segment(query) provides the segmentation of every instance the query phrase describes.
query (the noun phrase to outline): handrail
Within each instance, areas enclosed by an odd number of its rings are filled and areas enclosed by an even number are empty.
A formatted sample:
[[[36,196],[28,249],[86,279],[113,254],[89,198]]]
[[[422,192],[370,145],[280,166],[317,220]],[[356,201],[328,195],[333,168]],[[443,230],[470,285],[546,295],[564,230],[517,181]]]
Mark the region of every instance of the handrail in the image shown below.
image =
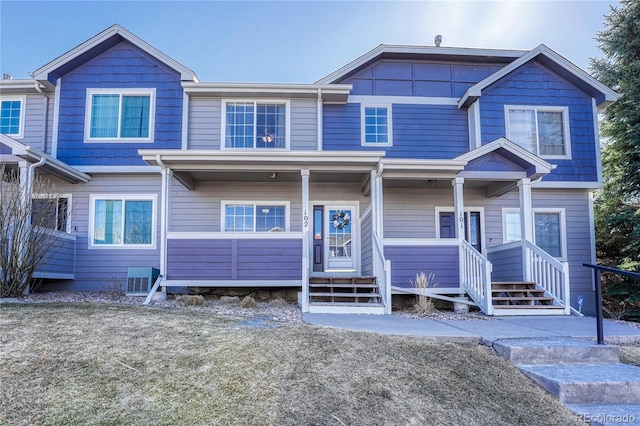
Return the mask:
[[[595,289],[596,293],[596,315],[597,337],[597,342],[599,345],[604,344],[603,326],[602,299],[601,272],[608,272],[636,279],[640,279],[640,274],[609,267],[593,264],[583,263],[583,266],[593,269]]]
[[[559,261],[541,248],[529,241],[523,241],[525,265],[525,279],[530,280],[539,285],[563,307],[566,315],[571,313],[570,297],[569,274],[568,263]]]
[[[465,240],[460,240],[460,246],[461,282],[466,291],[488,316],[493,314],[493,306],[491,296],[491,278],[492,266],[491,262],[473,247],[470,243]]]
[[[380,269],[377,269],[376,276],[378,278],[382,281],[378,286],[380,290],[384,306],[385,314],[391,314],[391,261],[386,259],[385,259],[383,247],[376,232],[372,230],[374,245],[377,256],[375,256],[378,261],[378,268],[381,267],[383,274],[380,274]]]

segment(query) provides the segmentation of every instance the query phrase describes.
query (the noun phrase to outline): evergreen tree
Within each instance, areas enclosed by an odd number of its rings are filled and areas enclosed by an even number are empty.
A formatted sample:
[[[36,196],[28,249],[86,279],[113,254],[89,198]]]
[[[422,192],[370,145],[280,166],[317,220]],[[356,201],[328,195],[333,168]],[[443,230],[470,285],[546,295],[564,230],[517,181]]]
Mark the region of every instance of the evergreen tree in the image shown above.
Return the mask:
[[[596,239],[599,262],[606,265],[640,273],[640,3],[636,0],[621,0],[619,7],[611,7],[610,13],[605,17],[605,29],[599,32],[596,38],[604,55],[602,59],[592,59],[590,68],[592,73],[602,82],[617,91],[622,97],[603,111],[601,125],[604,192],[595,206]],[[610,278],[605,292],[606,296],[625,306],[640,306],[640,293],[636,280]]]

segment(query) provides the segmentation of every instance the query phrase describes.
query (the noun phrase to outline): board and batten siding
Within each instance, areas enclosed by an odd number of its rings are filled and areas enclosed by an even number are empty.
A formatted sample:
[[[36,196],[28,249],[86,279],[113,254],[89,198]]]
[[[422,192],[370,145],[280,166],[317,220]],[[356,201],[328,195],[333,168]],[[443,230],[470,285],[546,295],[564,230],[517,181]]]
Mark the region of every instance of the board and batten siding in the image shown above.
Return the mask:
[[[183,92],[180,80],[180,74],[128,42],[121,42],[113,47],[66,74],[61,79],[59,110],[57,158],[71,165],[146,165],[138,153],[138,149],[180,149],[182,134],[182,114]],[[155,127],[151,142],[143,142],[85,143],[85,115],[87,88],[155,88]]]
[[[504,64],[450,63],[433,61],[387,60],[379,60],[340,82],[354,85],[351,94],[356,95],[446,97],[453,97],[460,98],[468,88],[502,68]]]
[[[94,174],[92,180],[87,183],[74,185],[61,183],[60,192],[72,194],[71,233],[76,236],[76,253],[75,276],[74,281],[62,280],[45,283],[47,289],[58,290],[85,291],[104,291],[114,282],[121,282],[124,288],[129,267],[152,267],[159,268],[160,258],[159,242],[160,234],[159,230],[161,178],[159,174],[139,175],[122,175],[114,176]],[[89,230],[90,196],[102,194],[119,195],[137,194],[158,196],[155,208],[156,226],[155,235],[156,247],[147,249],[111,248],[89,248]]]
[[[393,146],[361,146],[361,103],[349,103],[345,105],[325,105],[323,111],[323,133],[324,137],[323,150],[385,151],[388,158],[452,159],[468,151],[469,144],[468,115],[466,111],[460,110],[454,105],[392,104],[392,120]],[[372,105],[377,102],[373,98]]]
[[[190,97],[189,106],[188,149],[210,149],[217,150],[221,149],[222,127],[222,112],[223,98],[212,98]],[[297,99],[291,99],[290,104],[290,150],[294,151],[317,150],[317,104],[315,100]]]
[[[505,105],[545,106],[555,106],[568,107],[571,145],[571,160],[550,159],[549,162],[558,166],[543,181],[561,181],[594,182],[598,180],[596,151],[597,147],[595,134],[592,101],[591,97],[537,62],[531,61],[483,90],[480,99],[480,112],[482,144],[487,144],[501,137],[507,137],[505,123]]]

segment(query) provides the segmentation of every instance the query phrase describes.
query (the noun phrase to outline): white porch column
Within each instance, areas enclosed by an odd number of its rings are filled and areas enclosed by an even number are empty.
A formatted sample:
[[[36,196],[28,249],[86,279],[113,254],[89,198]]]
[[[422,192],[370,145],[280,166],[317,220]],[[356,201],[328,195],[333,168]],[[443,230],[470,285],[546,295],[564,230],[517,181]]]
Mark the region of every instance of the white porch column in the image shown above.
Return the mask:
[[[523,178],[518,181],[520,208],[521,230],[521,239],[523,243],[523,279],[526,281],[531,281],[531,267],[528,261],[528,250],[523,242],[529,242],[533,241],[533,218],[531,196],[531,182],[529,178]]]
[[[376,227],[376,231],[382,243],[383,243],[384,223],[383,221],[384,217],[383,187],[382,176],[378,174],[375,178],[376,196],[377,222]]]
[[[302,301],[302,312],[308,312],[308,287],[309,281],[308,279],[310,266],[309,261],[309,255],[311,251],[311,247],[309,247],[310,218],[309,209],[309,181],[310,171],[306,169],[301,170],[302,190],[302,229],[303,233],[302,248],[302,254],[303,258],[302,267]]]
[[[171,178],[173,174],[171,170],[163,167],[161,170],[161,195],[160,208],[161,208],[160,217],[160,273],[164,279],[166,279],[167,273],[167,233],[169,229],[170,190],[171,186]],[[162,299],[166,299],[166,286],[162,286]]]
[[[457,177],[452,180],[452,184],[454,189],[454,214],[456,223],[455,230],[455,237],[460,239],[464,239],[465,234],[464,213],[464,199],[463,190],[464,178]]]
[[[25,209],[25,212],[29,207],[29,202],[31,197],[31,193],[32,183],[30,182],[29,169],[28,165],[26,161],[19,161],[19,180],[21,195],[21,207]],[[31,219],[29,216],[27,223],[31,223]]]

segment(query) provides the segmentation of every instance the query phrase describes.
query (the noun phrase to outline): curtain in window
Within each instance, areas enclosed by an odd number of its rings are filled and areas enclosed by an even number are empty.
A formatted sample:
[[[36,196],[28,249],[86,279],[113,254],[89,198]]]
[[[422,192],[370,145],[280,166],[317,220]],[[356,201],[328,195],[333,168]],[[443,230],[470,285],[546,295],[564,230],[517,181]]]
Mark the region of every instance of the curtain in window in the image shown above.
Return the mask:
[[[122,244],[122,239],[121,231],[122,229],[122,200],[95,200],[94,235],[94,244]]]
[[[95,138],[118,138],[118,133],[119,95],[115,94],[111,95],[92,95],[90,137]]]
[[[149,132],[150,96],[123,96],[122,103],[121,138],[149,138]]]
[[[562,257],[560,222],[560,215],[557,213],[535,213],[535,241],[536,245],[543,249],[552,256],[557,257]]]
[[[510,242],[517,241],[521,240],[521,224],[520,211],[516,210],[505,212],[504,218],[505,222],[505,230],[506,234],[504,238],[506,242]]]
[[[558,111],[552,112],[546,111],[542,111],[537,114],[538,120],[539,145],[540,155],[566,155],[565,149],[563,119],[563,113]]]
[[[124,244],[151,244],[152,236],[152,201],[148,200],[142,201],[137,201],[129,200],[125,202]]]
[[[510,139],[517,144],[537,155],[537,145],[536,120],[535,111],[531,110],[524,110],[512,109],[508,111]]]

